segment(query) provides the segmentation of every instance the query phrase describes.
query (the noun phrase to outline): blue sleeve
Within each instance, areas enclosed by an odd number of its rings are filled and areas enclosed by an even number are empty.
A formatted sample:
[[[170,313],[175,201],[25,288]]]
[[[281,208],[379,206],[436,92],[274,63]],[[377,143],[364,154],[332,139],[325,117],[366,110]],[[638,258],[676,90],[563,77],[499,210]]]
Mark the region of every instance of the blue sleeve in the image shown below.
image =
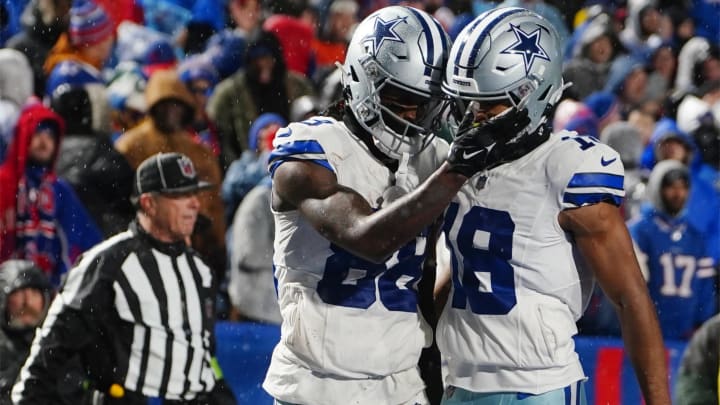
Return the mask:
[[[279,130],[273,143],[274,148],[268,159],[268,170],[272,178],[275,171],[282,163],[290,161],[308,161],[319,165],[335,173],[335,171],[329,161],[322,145],[318,140],[299,137],[294,136],[292,128],[287,127]],[[306,125],[318,125],[325,122],[317,121],[317,124],[313,124],[315,121],[305,121],[310,123]]]
[[[63,180],[59,180],[55,183],[56,201],[58,205],[57,212],[59,224],[67,239],[68,256],[73,260],[81,253],[102,241],[102,235],[99,229],[90,216],[84,206],[70,186]]]

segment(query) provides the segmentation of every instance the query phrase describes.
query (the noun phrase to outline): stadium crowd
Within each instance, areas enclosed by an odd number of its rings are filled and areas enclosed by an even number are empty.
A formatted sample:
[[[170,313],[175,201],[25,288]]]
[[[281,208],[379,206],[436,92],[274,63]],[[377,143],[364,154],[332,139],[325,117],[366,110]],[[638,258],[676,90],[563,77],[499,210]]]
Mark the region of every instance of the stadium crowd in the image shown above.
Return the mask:
[[[276,131],[290,123],[309,119],[343,97],[339,68],[356,24],[373,11],[391,4],[409,5],[432,14],[453,39],[476,15],[496,7],[519,6],[531,9],[554,24],[564,43],[563,79],[570,83],[555,111],[552,129],[576,131],[615,148],[625,168],[623,211],[665,338],[690,340],[701,325],[718,313],[718,263],[720,259],[720,3],[708,0],[528,1],[433,0],[417,1],[359,0],[1,0],[0,5],[0,239],[0,351],[27,353],[33,334],[70,269],[87,249],[126,229],[136,213],[131,198],[135,170],[146,159],[158,153],[178,152],[190,158],[200,179],[213,185],[199,195],[200,211],[190,243],[205,260],[219,285],[214,309],[217,319],[281,324],[272,273],[274,224],[269,202],[271,184],[266,164]],[[619,325],[610,304],[598,288],[578,325],[580,334],[620,336]],[[0,357],[0,404],[5,402],[25,356]],[[440,274],[450,268],[439,246]],[[585,138],[575,138],[582,148],[593,146]],[[20,316],[25,305],[36,317]],[[34,267],[15,263],[15,258],[32,262]],[[704,329],[701,338],[717,335]],[[698,379],[682,380],[691,386]]]

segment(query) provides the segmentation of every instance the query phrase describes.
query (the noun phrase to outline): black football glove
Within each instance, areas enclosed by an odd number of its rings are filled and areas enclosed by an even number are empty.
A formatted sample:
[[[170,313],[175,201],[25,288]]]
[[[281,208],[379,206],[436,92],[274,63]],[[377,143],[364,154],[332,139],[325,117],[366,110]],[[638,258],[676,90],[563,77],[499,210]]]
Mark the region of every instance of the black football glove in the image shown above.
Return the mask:
[[[518,110],[514,107],[478,125],[473,124],[473,115],[469,112],[464,118],[460,126],[456,137],[451,146],[447,160],[451,171],[459,173],[469,178],[478,172],[490,169],[511,160],[517,157],[507,153],[506,147],[508,141],[512,139],[531,122],[526,109]]]

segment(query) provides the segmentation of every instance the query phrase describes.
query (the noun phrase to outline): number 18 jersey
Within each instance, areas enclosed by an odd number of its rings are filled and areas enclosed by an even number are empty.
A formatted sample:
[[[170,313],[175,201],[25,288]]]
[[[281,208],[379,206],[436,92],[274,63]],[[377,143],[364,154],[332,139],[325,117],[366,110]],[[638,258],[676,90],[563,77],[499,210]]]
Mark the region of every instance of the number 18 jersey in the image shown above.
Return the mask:
[[[281,340],[274,351],[264,387],[271,395],[285,402],[317,405],[346,403],[359,404],[402,404],[422,394],[424,386],[416,367],[421,350],[430,343],[431,332],[418,312],[416,285],[420,278],[426,240],[423,233],[395,253],[384,263],[372,263],[354,255],[324,238],[294,209],[286,212],[274,212],[275,222],[274,263],[282,321]],[[398,170],[393,173],[370,153],[367,147],[342,123],[326,117],[317,117],[301,123],[295,123],[279,131],[274,142],[275,148],[270,158],[271,173],[284,162],[301,160],[315,163],[333,172],[339,184],[356,190],[374,209],[380,209],[384,191],[393,184],[409,191],[417,187],[442,163],[449,147],[444,141],[436,140],[422,152],[401,162]]]
[[[558,224],[558,214],[563,210],[606,201],[619,205],[623,196],[623,167],[616,152],[592,138],[565,131],[551,135],[547,141],[525,156],[469,179],[446,211],[444,230],[451,255],[453,292],[445,307],[438,326],[438,345],[448,364],[448,383],[474,392],[517,392],[538,394],[561,388],[585,377],[571,338],[577,333],[575,322],[582,314],[593,285],[592,274],[584,270],[573,246],[571,237]]]

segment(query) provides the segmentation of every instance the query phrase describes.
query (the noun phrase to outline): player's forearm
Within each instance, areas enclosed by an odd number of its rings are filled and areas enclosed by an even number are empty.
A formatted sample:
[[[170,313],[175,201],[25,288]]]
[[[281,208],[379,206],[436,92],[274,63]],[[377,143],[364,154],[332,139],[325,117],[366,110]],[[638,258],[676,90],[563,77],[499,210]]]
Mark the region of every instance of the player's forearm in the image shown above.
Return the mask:
[[[371,215],[360,220],[351,232],[355,234],[355,238],[362,241],[362,251],[360,255],[376,262],[385,260],[389,256],[415,237],[426,227],[442,214],[467,179],[464,175],[447,171],[449,167],[445,164],[433,174],[433,175],[414,191],[406,195]]]
[[[628,294],[629,300],[623,300],[617,310],[621,325],[624,342],[644,396],[647,405],[670,405],[670,399],[668,381],[668,377],[664,346],[656,315],[652,304],[646,294]]]

